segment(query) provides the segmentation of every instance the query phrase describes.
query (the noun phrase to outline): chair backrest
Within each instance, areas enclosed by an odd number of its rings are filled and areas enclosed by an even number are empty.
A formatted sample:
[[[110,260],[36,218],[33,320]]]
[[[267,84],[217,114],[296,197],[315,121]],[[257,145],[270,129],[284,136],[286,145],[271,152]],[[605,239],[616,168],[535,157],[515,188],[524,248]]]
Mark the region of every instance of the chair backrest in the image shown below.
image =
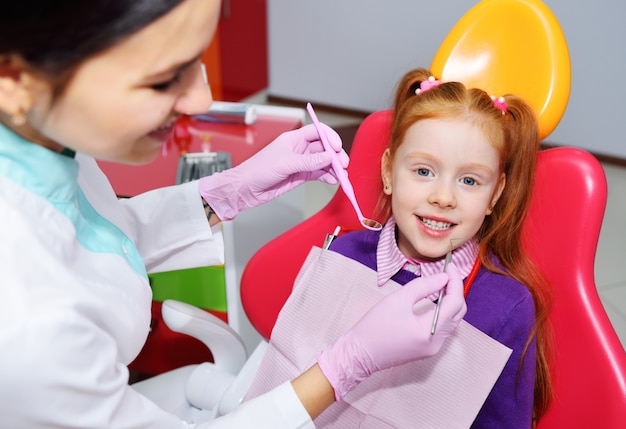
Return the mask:
[[[594,279],[594,260],[607,197],[607,186],[604,172],[599,162],[587,152],[576,148],[561,147],[542,151],[539,157],[534,193],[529,213],[525,221],[523,233],[524,244],[535,262],[554,288],[555,302],[550,317],[555,332],[554,341],[556,356],[551,368],[555,392],[553,404],[539,424],[538,429],[574,427],[622,428],[626,423],[626,354],[599,298]]]
[[[530,254],[555,289],[555,303],[550,317],[555,331],[555,347],[557,354],[553,367],[553,379],[556,397],[547,414],[539,424],[538,429],[573,427],[600,427],[604,429],[623,428],[626,414],[626,354],[599,298],[594,280],[594,260],[607,197],[606,179],[600,163],[589,153],[576,148],[560,147],[541,151],[539,157],[535,188],[529,213],[525,221],[523,239]],[[344,194],[339,190],[327,205],[316,214],[272,241],[257,252],[248,263],[241,281],[242,301],[246,312],[255,328],[268,339],[281,307],[288,297],[300,267],[311,247],[322,244],[325,234],[333,231],[336,226],[356,226],[357,220]],[[387,145],[391,115],[391,111],[380,111],[368,116],[359,127],[352,146],[349,173],[364,211],[369,213],[374,208],[380,185],[380,157]]]

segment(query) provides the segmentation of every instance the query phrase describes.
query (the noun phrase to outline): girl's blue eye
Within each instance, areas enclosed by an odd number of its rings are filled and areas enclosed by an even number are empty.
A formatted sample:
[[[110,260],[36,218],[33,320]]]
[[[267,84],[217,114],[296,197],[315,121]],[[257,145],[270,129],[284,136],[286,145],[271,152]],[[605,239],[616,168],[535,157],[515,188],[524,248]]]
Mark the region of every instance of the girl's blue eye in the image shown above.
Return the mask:
[[[463,184],[472,186],[476,184],[477,183],[475,179],[467,177],[462,179]]]
[[[421,176],[427,176],[431,173],[430,172],[428,169],[424,168],[420,168],[416,170],[416,173]]]

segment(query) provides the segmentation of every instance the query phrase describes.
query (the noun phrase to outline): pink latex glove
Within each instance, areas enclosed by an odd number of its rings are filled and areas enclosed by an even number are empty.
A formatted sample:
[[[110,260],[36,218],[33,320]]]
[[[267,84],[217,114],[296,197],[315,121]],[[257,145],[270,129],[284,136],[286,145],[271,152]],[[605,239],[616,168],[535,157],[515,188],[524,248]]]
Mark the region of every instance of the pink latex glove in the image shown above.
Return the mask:
[[[240,211],[260,205],[282,195],[307,181],[316,180],[331,184],[339,183],[330,167],[332,158],[330,153],[325,152],[314,125],[307,125],[301,128],[284,133],[263,149],[238,166],[200,179],[198,185],[201,196],[213,209],[221,220],[232,220]],[[341,138],[335,131],[326,125],[322,124],[333,149],[340,154],[341,164],[346,168],[349,161],[347,154],[343,151]]]
[[[454,331],[466,313],[466,306],[463,294],[463,283],[456,266],[451,262],[447,268],[447,272],[413,280],[394,293],[387,296],[373,307],[347,332],[318,356],[318,364],[335,391],[335,397],[339,401],[355,387],[374,372],[435,355],[440,349],[445,341]],[[436,306],[429,300],[425,298],[434,294],[447,284],[446,293],[441,306],[435,334],[431,336],[431,328]]]

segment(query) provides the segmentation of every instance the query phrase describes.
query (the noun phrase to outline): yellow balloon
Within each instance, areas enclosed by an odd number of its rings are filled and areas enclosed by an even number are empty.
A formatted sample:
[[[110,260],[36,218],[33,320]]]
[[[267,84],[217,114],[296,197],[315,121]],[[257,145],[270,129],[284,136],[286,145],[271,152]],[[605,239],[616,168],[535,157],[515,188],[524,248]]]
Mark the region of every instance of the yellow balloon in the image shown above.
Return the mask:
[[[461,81],[467,86],[480,88],[495,96],[499,96],[509,93],[522,97],[534,108],[538,115],[541,139],[547,137],[556,127],[565,111],[569,97],[571,81],[571,71],[569,53],[565,37],[559,23],[548,7],[539,0],[482,0],[465,14],[448,34],[433,59],[431,70],[435,76],[443,81]]]

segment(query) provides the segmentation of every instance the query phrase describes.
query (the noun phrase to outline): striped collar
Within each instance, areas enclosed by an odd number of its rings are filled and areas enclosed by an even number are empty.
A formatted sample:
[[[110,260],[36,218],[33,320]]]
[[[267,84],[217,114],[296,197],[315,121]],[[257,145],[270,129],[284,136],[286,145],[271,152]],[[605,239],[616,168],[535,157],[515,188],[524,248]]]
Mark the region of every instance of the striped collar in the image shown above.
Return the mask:
[[[443,271],[443,267],[445,263],[445,257],[433,262],[427,262],[407,257],[401,252],[397,245],[396,234],[396,222],[392,215],[384,226],[379,239],[377,249],[377,263],[378,285],[381,286],[388,282],[399,270],[404,269],[414,272],[418,276],[428,276]],[[463,279],[468,276],[471,271],[478,253],[478,243],[476,239],[472,239],[453,251],[453,260],[458,268]]]

